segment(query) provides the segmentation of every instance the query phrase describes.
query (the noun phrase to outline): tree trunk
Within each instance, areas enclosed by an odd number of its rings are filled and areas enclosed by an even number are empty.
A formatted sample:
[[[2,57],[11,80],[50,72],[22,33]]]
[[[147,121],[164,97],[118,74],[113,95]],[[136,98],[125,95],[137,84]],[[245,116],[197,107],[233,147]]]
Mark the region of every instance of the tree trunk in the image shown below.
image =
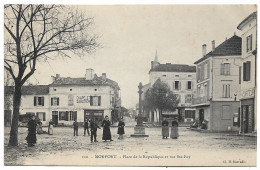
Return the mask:
[[[151,122],[154,122],[154,111],[151,111]]]
[[[159,109],[159,122],[161,125],[162,121],[162,109]]]
[[[15,82],[15,89],[13,97],[13,115],[11,125],[10,135],[9,142],[9,146],[18,146],[18,126],[19,116],[19,112],[21,101],[21,88],[22,86],[20,82]]]

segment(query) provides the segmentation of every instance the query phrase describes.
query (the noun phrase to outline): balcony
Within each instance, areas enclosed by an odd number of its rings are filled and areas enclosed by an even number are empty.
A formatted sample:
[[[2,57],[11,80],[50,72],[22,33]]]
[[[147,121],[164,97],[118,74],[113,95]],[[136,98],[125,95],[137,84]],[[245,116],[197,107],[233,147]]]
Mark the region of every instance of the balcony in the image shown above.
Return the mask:
[[[201,105],[209,105],[210,104],[209,99],[207,96],[202,96],[204,97],[193,98],[192,101],[192,106]]]

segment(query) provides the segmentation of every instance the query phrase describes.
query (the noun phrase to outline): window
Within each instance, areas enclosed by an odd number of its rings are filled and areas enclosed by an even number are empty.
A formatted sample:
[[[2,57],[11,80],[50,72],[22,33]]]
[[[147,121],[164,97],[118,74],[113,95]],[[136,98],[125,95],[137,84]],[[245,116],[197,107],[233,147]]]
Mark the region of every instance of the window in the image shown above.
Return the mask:
[[[221,75],[230,75],[230,63],[224,63],[222,64],[221,65]]]
[[[68,121],[68,114],[69,112],[64,111],[60,111],[59,114],[59,120],[63,120]]]
[[[243,64],[243,81],[250,81],[251,69],[251,62],[249,61],[245,62]]]
[[[36,97],[35,95],[34,100],[34,106],[44,106],[44,97]]]
[[[192,81],[187,81],[187,90],[191,90],[192,88]]]
[[[45,112],[37,112],[36,115],[36,117],[42,121],[46,121],[45,114]]]
[[[166,75],[163,75],[163,77],[166,77]]]
[[[192,75],[188,75],[188,77],[192,77]]]
[[[185,94],[185,103],[191,103],[192,95],[191,94],[187,94],[186,96]]]
[[[222,108],[222,119],[231,119],[230,114],[231,116],[230,107],[229,105],[228,105],[223,105]]]
[[[174,81],[174,89],[176,90],[180,90],[180,81]]]
[[[73,95],[69,95],[68,98],[68,106],[73,106],[74,102],[74,96]]]
[[[90,96],[90,105],[93,106],[101,106],[101,96]]]
[[[247,44],[246,42],[247,48],[247,52],[253,51],[252,50],[252,34],[248,36],[247,39]]]
[[[207,79],[208,77],[208,72],[207,71],[208,67],[208,63],[205,63],[204,70],[204,79]]]
[[[179,77],[179,75],[175,75],[175,77]]]
[[[70,118],[68,119],[74,121],[77,120],[77,111],[69,111],[69,116]]]
[[[58,97],[55,97],[51,98],[51,106],[59,106],[59,98]]]
[[[230,98],[230,84],[223,84],[223,90],[222,94],[223,98]]]
[[[199,70],[201,70],[199,66],[197,69],[197,81],[200,81],[201,73],[201,71]]]

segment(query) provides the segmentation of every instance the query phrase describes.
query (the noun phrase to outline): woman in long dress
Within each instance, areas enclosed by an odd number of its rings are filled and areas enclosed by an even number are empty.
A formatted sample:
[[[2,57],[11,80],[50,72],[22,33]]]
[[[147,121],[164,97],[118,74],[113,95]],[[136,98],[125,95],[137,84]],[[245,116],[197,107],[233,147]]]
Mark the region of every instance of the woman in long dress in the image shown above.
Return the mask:
[[[26,138],[29,148],[30,147],[35,145],[37,140],[36,138],[36,134],[37,122],[35,120],[35,116],[33,115],[31,119],[28,123],[27,128],[28,126],[28,134]]]
[[[162,133],[163,139],[166,138],[166,140],[168,136],[169,138],[169,129],[168,125],[169,123],[166,119],[165,117],[162,122]]]
[[[110,127],[111,124],[107,115],[106,114],[105,118],[102,123],[103,131],[103,135],[102,140],[106,140],[104,141],[108,140],[113,141],[111,138],[111,134]]]
[[[53,129],[54,121],[53,123],[52,118],[49,123],[48,129],[48,133],[49,135],[53,135]]]
[[[118,139],[123,139],[123,134],[125,134],[124,129],[125,123],[123,122],[123,118],[121,118],[118,124],[118,132],[117,132],[119,135]]]
[[[173,139],[177,139],[179,137],[178,128],[178,123],[176,119],[173,121],[172,120],[171,134],[171,138]]]

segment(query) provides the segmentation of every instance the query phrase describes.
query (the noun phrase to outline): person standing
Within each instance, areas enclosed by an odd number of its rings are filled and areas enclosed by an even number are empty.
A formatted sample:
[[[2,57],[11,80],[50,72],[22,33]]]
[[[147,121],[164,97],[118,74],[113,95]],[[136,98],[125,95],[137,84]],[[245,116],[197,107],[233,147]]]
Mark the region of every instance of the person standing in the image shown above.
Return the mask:
[[[178,128],[178,123],[176,119],[172,121],[171,134],[170,138],[171,137],[173,139],[177,139],[179,137]]]
[[[117,133],[119,134],[119,138],[117,139],[123,139],[123,134],[125,134],[124,129],[125,123],[123,122],[123,118],[121,118],[118,124],[118,132]]]
[[[78,123],[76,119],[73,124],[74,128],[74,136],[78,136]]]
[[[90,136],[89,131],[88,122],[90,121],[87,119],[84,123],[84,136],[86,136],[86,129],[89,137]]]
[[[54,127],[53,129],[54,125],[54,121],[53,123],[52,119],[50,119],[48,129],[48,133],[49,135],[53,135],[53,131]]]
[[[90,124],[91,136],[91,144],[93,142],[93,138],[94,138],[94,142],[99,142],[96,140],[97,132],[97,128],[99,128],[100,130],[100,128],[97,124],[95,120],[90,120]]]
[[[163,118],[162,125],[162,133],[163,139],[166,138],[166,140],[168,136],[169,138],[169,127],[168,126],[169,122],[165,119],[167,118]]]
[[[36,143],[36,139],[37,141],[36,136],[36,131],[37,123],[35,119],[35,117],[36,116],[32,115],[31,119],[28,123],[27,128],[28,126],[28,134],[26,138],[27,142],[29,147],[34,146]]]
[[[111,134],[110,127],[111,124],[107,115],[106,114],[105,118],[102,123],[103,131],[103,135],[102,140],[106,140],[104,141],[108,140],[113,141],[111,138]]]

